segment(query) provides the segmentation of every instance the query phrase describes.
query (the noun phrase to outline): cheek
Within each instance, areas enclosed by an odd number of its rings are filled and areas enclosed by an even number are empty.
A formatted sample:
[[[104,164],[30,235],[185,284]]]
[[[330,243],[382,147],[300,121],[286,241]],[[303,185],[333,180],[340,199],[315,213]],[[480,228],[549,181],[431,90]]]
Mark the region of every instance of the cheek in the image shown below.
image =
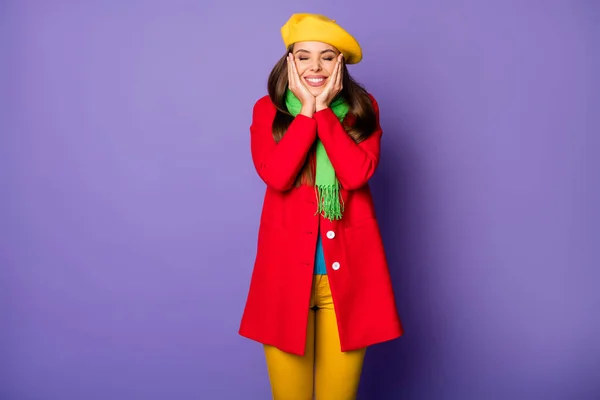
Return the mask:
[[[332,63],[332,64],[327,65],[325,69],[327,70],[329,76],[330,76],[334,73],[335,69],[335,64]]]
[[[302,76],[306,72],[307,68],[300,63],[296,63],[297,70],[299,75]]]

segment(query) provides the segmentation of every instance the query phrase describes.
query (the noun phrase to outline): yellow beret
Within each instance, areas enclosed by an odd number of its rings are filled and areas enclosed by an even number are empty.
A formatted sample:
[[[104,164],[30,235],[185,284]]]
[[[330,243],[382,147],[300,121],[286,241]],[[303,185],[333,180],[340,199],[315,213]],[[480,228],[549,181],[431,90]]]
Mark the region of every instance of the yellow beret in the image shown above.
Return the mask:
[[[355,64],[361,61],[362,57],[362,50],[357,40],[333,20],[325,16],[317,14],[312,14],[300,13],[298,14],[293,14],[281,29],[282,38],[286,47],[296,42],[309,41],[318,41],[326,43],[337,48],[344,56],[346,64]]]

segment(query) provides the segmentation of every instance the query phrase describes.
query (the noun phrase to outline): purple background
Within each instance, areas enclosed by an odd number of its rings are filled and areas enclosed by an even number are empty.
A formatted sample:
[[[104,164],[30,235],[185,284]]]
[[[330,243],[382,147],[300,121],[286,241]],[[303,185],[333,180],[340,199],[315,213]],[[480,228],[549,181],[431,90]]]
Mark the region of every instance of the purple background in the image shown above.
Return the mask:
[[[0,400],[268,399],[269,387],[261,346],[236,335],[251,273],[264,186],[250,163],[249,130],[253,102],[266,93],[266,76],[284,50],[278,29],[293,12],[320,12],[336,19],[359,39],[365,50],[364,62],[350,69],[379,101],[384,135],[381,165],[372,183],[406,336],[368,351],[359,399],[462,400],[600,399],[599,190],[599,3],[594,1],[304,1],[302,8],[283,1],[219,1],[53,2],[13,0],[0,2],[0,183]]]

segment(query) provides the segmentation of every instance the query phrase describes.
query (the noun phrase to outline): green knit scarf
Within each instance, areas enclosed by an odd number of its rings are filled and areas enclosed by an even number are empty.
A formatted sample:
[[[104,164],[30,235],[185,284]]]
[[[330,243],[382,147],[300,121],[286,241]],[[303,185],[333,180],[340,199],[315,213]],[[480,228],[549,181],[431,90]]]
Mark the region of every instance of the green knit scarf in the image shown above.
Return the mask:
[[[326,151],[321,141],[317,138],[316,149],[316,156],[315,187],[318,204],[317,213],[330,220],[338,220],[342,218],[343,208],[343,202],[340,196],[340,186]],[[343,121],[349,109],[348,105],[342,97],[338,96],[333,100],[329,106],[340,121]],[[288,89],[286,95],[286,105],[289,112],[294,116],[300,113],[302,105],[299,99]]]

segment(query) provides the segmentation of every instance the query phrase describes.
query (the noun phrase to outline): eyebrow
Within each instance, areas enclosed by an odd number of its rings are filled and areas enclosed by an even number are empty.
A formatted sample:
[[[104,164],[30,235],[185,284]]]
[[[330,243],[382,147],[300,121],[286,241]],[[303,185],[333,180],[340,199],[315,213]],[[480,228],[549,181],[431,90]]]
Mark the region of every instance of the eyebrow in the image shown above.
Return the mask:
[[[322,51],[321,50],[321,54],[323,54],[327,52],[331,52],[335,54],[335,51],[331,49],[327,49]],[[307,50],[303,49],[300,49],[295,52],[296,54],[300,52],[311,53]]]

